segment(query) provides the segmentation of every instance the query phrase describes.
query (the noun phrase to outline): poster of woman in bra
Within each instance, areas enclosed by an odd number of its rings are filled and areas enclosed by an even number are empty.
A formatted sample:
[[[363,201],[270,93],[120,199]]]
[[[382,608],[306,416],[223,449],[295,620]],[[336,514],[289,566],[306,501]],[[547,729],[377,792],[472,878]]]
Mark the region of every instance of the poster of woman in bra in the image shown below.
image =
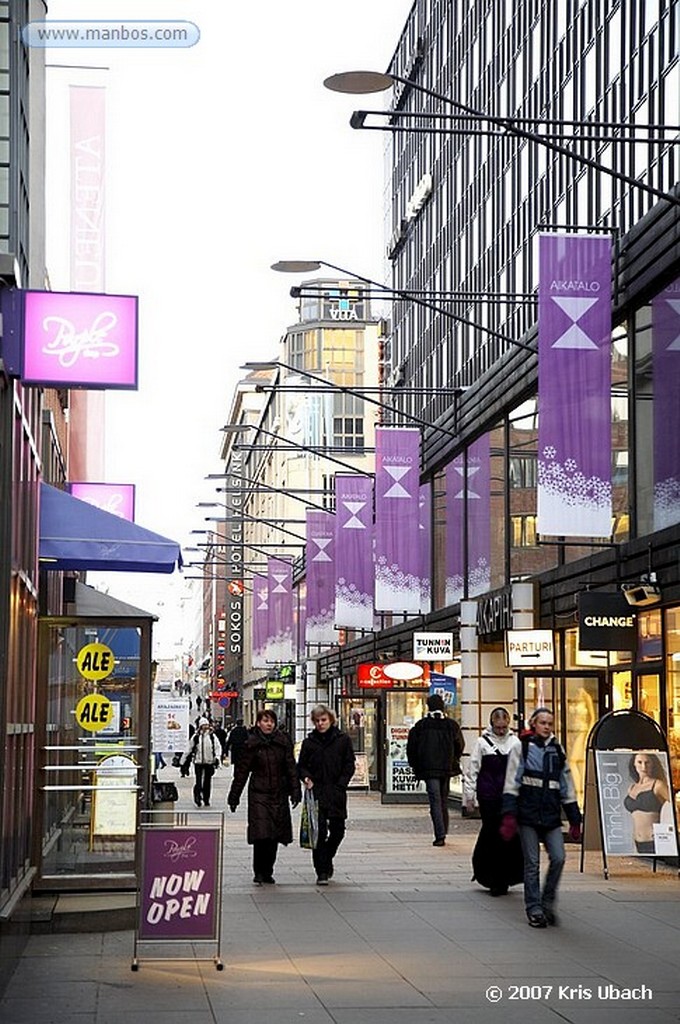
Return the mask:
[[[606,854],[610,855],[633,856],[677,856],[677,836],[667,752],[656,750],[597,750],[597,778],[602,831]]]

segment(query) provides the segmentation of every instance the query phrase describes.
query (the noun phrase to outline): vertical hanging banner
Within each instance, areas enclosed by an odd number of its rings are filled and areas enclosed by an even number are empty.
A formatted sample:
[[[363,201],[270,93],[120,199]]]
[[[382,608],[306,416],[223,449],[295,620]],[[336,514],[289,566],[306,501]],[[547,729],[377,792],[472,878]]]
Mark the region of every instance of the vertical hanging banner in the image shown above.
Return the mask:
[[[374,589],[373,554],[373,479],[364,476],[338,474],[336,479],[335,586],[335,626],[342,628],[372,630],[374,625],[373,594]]]
[[[653,529],[659,530],[680,522],[680,278],[652,300],[652,348],[654,451],[654,498]]]
[[[466,492],[468,533],[468,554],[469,598],[488,592],[491,588],[490,547],[491,549],[490,442],[489,436],[487,433],[472,443],[467,452]]]
[[[268,580],[266,576],[256,574],[253,578],[252,621],[252,663],[254,667],[262,668],[266,666],[266,655],[268,639]]]
[[[419,486],[419,539],[418,543],[420,564],[420,609],[423,614],[431,611],[432,541],[432,489],[430,483]]]
[[[445,468],[446,496],[446,539],[445,543],[446,577],[445,600],[447,606],[458,603],[464,597],[464,534],[465,512],[465,461],[463,455],[459,455]]]
[[[375,607],[377,611],[418,614],[421,610],[420,593],[421,562],[418,539],[419,501],[420,430],[412,428],[376,427],[375,433],[376,453],[375,504]]]
[[[306,510],[306,571],[307,589],[305,643],[309,646],[311,654],[318,653],[319,647],[327,646],[337,643],[337,635],[334,628],[335,618],[335,515],[329,512]]]
[[[268,636],[266,652],[266,662],[291,662],[293,658],[293,606],[292,583],[292,566],[290,562],[276,558],[268,558]]]
[[[611,469],[611,238],[606,236],[545,234],[539,237],[539,439],[537,509],[537,531],[544,536],[603,537],[611,535],[612,500]]]

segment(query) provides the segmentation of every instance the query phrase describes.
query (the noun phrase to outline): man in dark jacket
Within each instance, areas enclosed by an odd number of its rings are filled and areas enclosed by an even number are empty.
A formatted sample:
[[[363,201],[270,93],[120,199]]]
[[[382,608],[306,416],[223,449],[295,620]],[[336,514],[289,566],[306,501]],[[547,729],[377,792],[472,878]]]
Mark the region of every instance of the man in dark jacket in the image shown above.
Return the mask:
[[[464,740],[458,723],[446,716],[443,698],[438,694],[431,694],[427,700],[428,714],[418,722],[409,731],[407,743],[407,758],[416,778],[425,782],[434,832],[433,846],[444,846],[449,824],[448,797],[451,776],[460,775],[460,758],[464,750]]]
[[[245,744],[249,736],[249,732],[243,723],[243,719],[238,719],[236,723],[228,733],[224,749],[224,756],[231,755],[231,762],[235,766],[239,759],[244,749]]]
[[[355,756],[350,738],[337,728],[335,713],[326,705],[317,705],[312,709],[311,717],[314,727],[302,744],[298,764],[299,775],[305,787],[312,791],[318,804],[318,822],[319,834],[316,847],[312,852],[318,885],[327,885],[334,872],[333,859],[344,837],[347,814],[347,788],[355,770]]]
[[[556,924],[555,905],[557,890],[565,860],[565,851],[562,830],[562,809],[570,824],[569,835],[577,843],[581,837],[581,816],[565,752],[553,734],[553,714],[549,708],[539,707],[530,718],[530,732],[509,755],[503,795],[503,818],[500,830],[502,838],[509,840],[517,833],[518,824],[524,859],[524,899],[529,926],[539,928]],[[540,881],[540,846],[542,842],[548,854],[549,864],[542,891]]]

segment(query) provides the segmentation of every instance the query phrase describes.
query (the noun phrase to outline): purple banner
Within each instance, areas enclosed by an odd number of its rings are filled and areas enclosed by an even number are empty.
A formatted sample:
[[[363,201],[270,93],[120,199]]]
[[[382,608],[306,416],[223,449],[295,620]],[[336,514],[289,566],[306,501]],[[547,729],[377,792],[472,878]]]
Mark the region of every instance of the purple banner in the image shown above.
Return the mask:
[[[425,614],[431,610],[432,544],[432,490],[430,483],[419,486],[419,540],[420,578],[420,611]]]
[[[252,627],[252,662],[254,667],[266,667],[266,653],[268,637],[268,582],[267,577],[260,575],[253,576]]]
[[[266,663],[289,662],[293,661],[293,607],[292,584],[292,566],[290,562],[276,558],[268,558],[268,635],[266,651]]]
[[[605,236],[548,234],[539,236],[539,431],[537,529],[541,535],[591,537],[610,536],[612,528],[611,432],[611,239]]]
[[[154,828],[142,828],[141,857],[141,886],[139,910],[138,937],[142,940],[209,940],[217,938],[217,917],[220,902],[219,851],[221,832],[220,828]]]
[[[446,492],[446,574],[445,601],[446,605],[458,604],[464,595],[464,578],[465,482],[465,464],[463,455],[459,455],[445,468]]]
[[[473,597],[490,591],[491,581],[490,558],[491,534],[490,505],[490,439],[487,433],[481,437],[470,446],[467,452],[467,503],[468,557],[467,561],[468,585],[468,596]]]
[[[305,643],[307,612],[307,597],[306,584],[295,586],[293,592],[294,615],[295,625],[295,659],[299,661],[305,659],[306,651]]]
[[[375,506],[375,607],[377,611],[418,614],[420,610],[420,556],[418,540],[419,506],[419,470],[420,430],[411,428],[375,427],[376,455]]]
[[[373,479],[364,476],[337,474],[336,479],[335,591],[335,625],[341,628],[372,630],[374,625],[373,598],[374,585],[373,564]]]
[[[680,278],[652,300],[652,328],[654,447],[654,505],[653,528],[658,530],[680,522]]]
[[[306,555],[307,607],[305,641],[310,647],[310,654],[318,653],[319,646],[327,646],[337,643],[337,634],[334,628],[335,616],[335,515],[328,512],[308,510],[306,514],[306,534],[307,538]]]

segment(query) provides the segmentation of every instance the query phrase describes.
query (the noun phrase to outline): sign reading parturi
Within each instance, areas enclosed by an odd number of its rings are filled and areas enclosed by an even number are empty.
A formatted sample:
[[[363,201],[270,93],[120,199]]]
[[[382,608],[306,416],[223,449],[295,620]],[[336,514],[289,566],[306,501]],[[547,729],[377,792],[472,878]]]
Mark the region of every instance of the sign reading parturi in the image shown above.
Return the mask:
[[[546,629],[527,629],[523,630],[507,630],[506,635],[506,662],[509,667],[534,666],[553,666],[555,661],[554,650],[554,638],[552,630]]]

